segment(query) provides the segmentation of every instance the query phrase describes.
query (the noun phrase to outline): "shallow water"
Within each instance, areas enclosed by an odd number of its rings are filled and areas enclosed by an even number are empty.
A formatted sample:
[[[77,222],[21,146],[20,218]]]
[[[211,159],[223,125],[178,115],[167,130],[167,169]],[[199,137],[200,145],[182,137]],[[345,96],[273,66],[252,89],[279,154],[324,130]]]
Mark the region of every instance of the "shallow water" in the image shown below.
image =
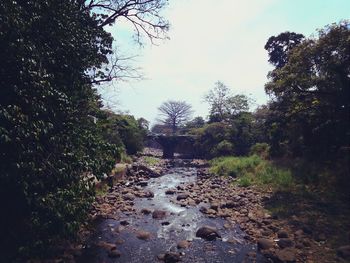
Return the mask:
[[[165,195],[166,191],[188,183],[195,183],[196,179],[196,168],[172,168],[168,174],[158,178],[153,178],[148,181],[148,186],[144,189],[154,192],[154,198],[149,199],[143,198],[135,199],[135,203],[134,207],[139,211],[144,208],[152,210],[158,209],[167,211],[167,217],[163,220],[154,220],[151,215],[144,215],[140,213],[135,213],[127,215],[122,215],[120,220],[110,219],[102,219],[96,222],[96,229],[78,262],[133,262],[137,263],[158,262],[157,255],[170,251],[182,253],[182,262],[264,262],[262,256],[256,253],[257,249],[255,244],[251,244],[244,239],[245,234],[241,231],[237,225],[227,229],[222,226],[228,222],[220,218],[209,219],[197,209],[203,204],[200,204],[196,207],[183,207],[173,202],[177,195]],[[209,225],[217,228],[222,238],[214,241],[205,241],[195,237],[196,230],[203,225]],[[104,241],[115,244],[118,243],[117,248],[121,253],[120,258],[109,258],[107,252],[103,249],[95,245],[99,241]],[[146,241],[136,238],[135,231],[142,230],[150,232],[152,236],[151,240]],[[187,240],[192,241],[191,246],[187,249],[177,250],[177,243],[182,240]],[[130,224],[126,226],[119,225],[124,219]],[[235,242],[227,242],[229,239]]]

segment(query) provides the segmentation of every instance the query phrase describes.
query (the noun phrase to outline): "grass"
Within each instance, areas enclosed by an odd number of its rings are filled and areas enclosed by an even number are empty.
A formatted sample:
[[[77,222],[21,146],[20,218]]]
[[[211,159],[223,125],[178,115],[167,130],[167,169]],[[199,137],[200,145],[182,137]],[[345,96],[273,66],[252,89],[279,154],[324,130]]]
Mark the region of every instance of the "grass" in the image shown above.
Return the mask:
[[[145,156],[143,160],[144,160],[145,164],[152,166],[157,165],[159,163],[159,159],[155,157],[147,156]]]
[[[254,155],[247,157],[222,157],[213,159],[210,163],[211,167],[209,172],[222,176],[228,176],[237,177],[237,184],[243,187],[246,187],[251,185],[266,186],[271,187],[277,189],[284,189],[292,187],[294,183],[293,177],[291,171],[287,169],[278,168],[268,161],[263,159],[256,155]]]

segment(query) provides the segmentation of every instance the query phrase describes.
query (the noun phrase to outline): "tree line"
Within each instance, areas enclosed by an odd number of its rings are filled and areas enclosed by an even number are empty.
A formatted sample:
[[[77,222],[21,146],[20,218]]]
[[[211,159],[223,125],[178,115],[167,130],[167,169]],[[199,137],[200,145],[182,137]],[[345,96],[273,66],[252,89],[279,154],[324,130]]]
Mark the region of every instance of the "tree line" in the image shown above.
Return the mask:
[[[307,38],[304,35],[292,32],[284,32],[276,36],[271,36],[267,41],[265,48],[269,56],[269,61],[274,67],[268,74],[268,81],[265,85],[265,90],[270,99],[266,104],[251,110],[252,99],[242,94],[232,94],[231,90],[223,83],[218,81],[205,97],[210,106],[207,120],[201,117],[187,120],[177,127],[178,132],[197,135],[195,146],[198,157],[209,158],[227,155],[246,155],[253,151],[268,151],[271,158],[289,160],[293,163],[302,163],[306,170],[305,174],[318,173],[322,168],[330,169],[340,185],[349,185],[350,141],[350,26],[349,21],[341,21],[318,30],[315,36]],[[169,127],[166,120],[152,128],[153,132],[169,133]],[[162,104],[160,111],[168,104]]]

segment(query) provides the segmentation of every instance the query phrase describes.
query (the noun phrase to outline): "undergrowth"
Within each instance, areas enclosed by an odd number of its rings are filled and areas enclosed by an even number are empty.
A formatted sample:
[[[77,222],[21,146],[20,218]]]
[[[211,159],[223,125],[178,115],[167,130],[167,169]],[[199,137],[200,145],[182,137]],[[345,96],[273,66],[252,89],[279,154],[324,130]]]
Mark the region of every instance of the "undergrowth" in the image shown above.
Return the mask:
[[[216,158],[210,161],[211,169],[210,167],[210,172],[214,174],[222,176],[226,176],[237,177],[237,184],[243,187],[246,187],[251,185],[266,186],[278,189],[284,189],[292,187],[294,185],[294,181],[290,170],[275,167],[272,163],[268,161],[263,159],[256,155],[253,155],[248,157],[224,157]]]

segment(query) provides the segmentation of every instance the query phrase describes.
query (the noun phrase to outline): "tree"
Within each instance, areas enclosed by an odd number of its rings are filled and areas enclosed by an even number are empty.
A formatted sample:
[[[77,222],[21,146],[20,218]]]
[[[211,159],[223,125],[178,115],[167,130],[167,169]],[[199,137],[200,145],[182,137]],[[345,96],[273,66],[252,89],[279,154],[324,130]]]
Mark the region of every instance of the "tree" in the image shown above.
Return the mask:
[[[159,11],[166,2],[158,0],[96,1],[64,1],[60,0],[40,1],[0,1],[0,159],[0,204],[6,216],[0,219],[1,246],[6,252],[18,255],[17,247],[30,247],[42,248],[58,237],[72,237],[85,219],[94,195],[92,182],[85,175],[90,174],[100,177],[111,170],[120,152],[116,145],[109,143],[104,137],[100,127],[93,122],[91,116],[98,115],[102,104],[93,84],[117,78],[117,64],[108,62],[113,53],[112,47],[113,38],[104,28],[123,17],[135,27],[137,37],[143,32],[152,40],[160,36],[168,28],[159,15]],[[3,256],[7,262],[16,261]]]
[[[270,80],[264,87],[274,100],[273,105],[280,116],[274,124],[283,134],[282,138],[294,155],[312,158],[327,159],[338,157],[341,149],[350,147],[350,129],[349,125],[350,113],[350,54],[350,26],[348,20],[328,26],[318,32],[318,38],[312,38],[305,40],[289,52],[287,62],[282,68],[276,68],[270,76]]]
[[[163,103],[158,109],[162,118],[159,120],[163,123],[167,125],[171,128],[173,134],[176,134],[178,128],[190,119],[192,114],[192,107],[184,101],[173,101],[169,100],[169,101]]]
[[[275,66],[276,68],[280,68],[282,67],[287,63],[288,59],[288,54],[291,50],[302,42],[304,38],[304,35],[295,33],[293,32],[287,32],[289,31],[282,33],[277,36],[271,36],[268,40],[264,47],[268,52],[269,58],[269,62]]]
[[[215,83],[214,88],[208,92],[208,93],[205,97],[205,101],[209,103],[210,109],[209,122],[214,122],[227,121],[235,116],[241,112],[248,111],[249,109],[249,105],[251,100],[246,95],[240,94],[236,95],[232,95],[232,94],[228,87],[222,82],[219,81]]]

